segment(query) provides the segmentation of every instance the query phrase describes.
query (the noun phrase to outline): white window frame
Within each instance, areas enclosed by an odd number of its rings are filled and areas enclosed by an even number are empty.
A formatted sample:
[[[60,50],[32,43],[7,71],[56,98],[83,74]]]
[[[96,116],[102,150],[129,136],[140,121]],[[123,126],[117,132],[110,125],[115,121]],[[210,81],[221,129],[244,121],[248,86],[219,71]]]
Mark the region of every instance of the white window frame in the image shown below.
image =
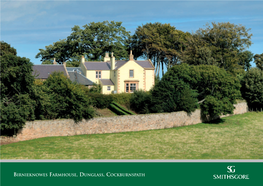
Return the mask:
[[[101,79],[101,76],[102,72],[100,71],[96,71],[96,79]]]

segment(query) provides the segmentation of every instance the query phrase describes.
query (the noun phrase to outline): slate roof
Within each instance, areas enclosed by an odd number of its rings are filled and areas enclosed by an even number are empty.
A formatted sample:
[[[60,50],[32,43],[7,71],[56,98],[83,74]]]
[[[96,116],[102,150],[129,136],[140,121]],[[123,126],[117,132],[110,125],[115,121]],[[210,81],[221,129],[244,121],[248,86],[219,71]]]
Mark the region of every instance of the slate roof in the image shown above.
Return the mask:
[[[114,83],[109,79],[100,79],[101,83],[104,85],[114,85]]]
[[[63,72],[66,77],[67,75],[66,71],[63,65],[35,65],[32,67],[33,69],[32,75],[35,76],[36,79],[47,79],[51,73],[55,72],[55,71],[59,72]]]
[[[86,68],[88,69],[86,70],[110,70],[111,68],[111,62],[86,62],[84,63]],[[151,69],[155,69],[154,68],[148,60],[144,61],[134,61],[143,68]],[[119,69],[122,66],[128,62],[129,61],[115,61],[115,70]]]
[[[82,74],[83,76],[84,74],[81,68],[79,67],[66,67],[67,71],[70,72],[74,72],[75,71]]]
[[[142,67],[145,68],[150,68],[154,69],[154,68],[151,63],[147,60],[148,61],[134,61]]]
[[[86,62],[84,63],[86,68],[88,69],[86,70],[110,70],[110,68],[109,63],[111,62]]]
[[[75,82],[82,85],[87,85],[85,86],[89,85],[93,85],[94,83],[84,76],[83,75],[76,72],[68,72],[69,76],[70,76],[70,80],[73,82]]]

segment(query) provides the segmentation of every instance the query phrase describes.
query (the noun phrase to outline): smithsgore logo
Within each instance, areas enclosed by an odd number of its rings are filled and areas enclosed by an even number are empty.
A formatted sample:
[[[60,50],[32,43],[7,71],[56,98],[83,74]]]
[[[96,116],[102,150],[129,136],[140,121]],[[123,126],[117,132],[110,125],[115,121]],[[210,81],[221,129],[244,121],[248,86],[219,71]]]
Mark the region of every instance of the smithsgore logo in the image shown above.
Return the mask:
[[[236,166],[227,166],[228,171],[226,172],[231,173],[235,173],[235,169],[233,169],[231,168]]]
[[[227,173],[230,173],[228,174],[215,174],[213,175],[213,179],[249,179],[249,175],[247,174],[234,174],[235,172],[235,166],[229,166],[225,167],[227,168]]]

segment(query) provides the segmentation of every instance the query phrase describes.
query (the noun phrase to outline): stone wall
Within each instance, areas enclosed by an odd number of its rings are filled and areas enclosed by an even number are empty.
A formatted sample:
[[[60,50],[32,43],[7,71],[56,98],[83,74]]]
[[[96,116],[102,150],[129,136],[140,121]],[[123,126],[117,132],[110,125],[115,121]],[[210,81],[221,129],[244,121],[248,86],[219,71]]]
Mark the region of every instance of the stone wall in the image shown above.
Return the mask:
[[[5,141],[6,140],[14,142],[17,141],[21,141],[38,138],[52,136],[68,136],[86,134],[92,134],[113,133],[133,131],[139,131],[157,129],[170,128],[201,123],[201,110],[197,110],[189,115],[183,111],[178,112],[157,114],[137,115],[120,116],[110,117],[104,117],[96,118],[89,120],[84,120],[76,124],[72,119],[48,120],[28,121],[24,127],[17,135],[15,138],[2,138],[1,141]],[[247,112],[248,108],[246,102],[242,102],[235,105],[234,114],[242,114]]]

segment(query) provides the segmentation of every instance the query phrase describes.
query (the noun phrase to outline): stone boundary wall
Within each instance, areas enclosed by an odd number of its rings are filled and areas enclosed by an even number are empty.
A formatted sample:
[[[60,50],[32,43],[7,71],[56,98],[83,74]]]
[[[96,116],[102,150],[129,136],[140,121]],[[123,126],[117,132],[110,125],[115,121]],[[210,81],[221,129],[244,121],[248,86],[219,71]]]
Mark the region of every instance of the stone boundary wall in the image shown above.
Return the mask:
[[[170,128],[201,123],[202,121],[201,116],[201,112],[199,109],[189,115],[184,111],[169,113],[154,114],[140,115],[130,115],[110,117],[104,117],[96,118],[88,120],[83,120],[79,123],[75,123],[73,119],[49,120],[44,120],[28,121],[22,130],[19,131],[16,137],[2,138],[1,139],[2,142],[14,142],[28,140],[38,138],[53,136],[68,136],[86,134],[92,134],[113,133],[133,131],[138,131],[158,129]],[[248,112],[248,107],[246,102],[242,102],[235,105],[234,115],[237,114],[242,114]]]

